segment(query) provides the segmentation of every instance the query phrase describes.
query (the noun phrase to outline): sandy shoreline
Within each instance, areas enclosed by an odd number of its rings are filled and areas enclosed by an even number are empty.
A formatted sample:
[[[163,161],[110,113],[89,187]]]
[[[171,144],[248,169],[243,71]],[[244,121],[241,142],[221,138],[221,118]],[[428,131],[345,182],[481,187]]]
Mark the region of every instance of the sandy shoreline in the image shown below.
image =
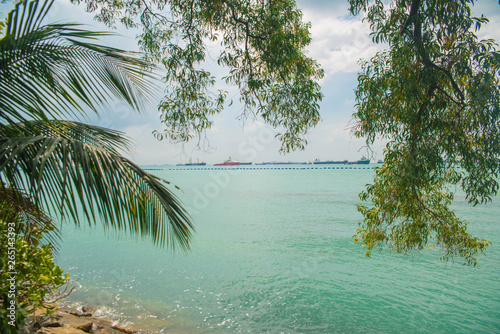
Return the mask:
[[[31,333],[48,334],[80,334],[89,333],[116,334],[151,333],[127,326],[118,325],[115,321],[108,319],[96,316],[84,308],[81,311],[73,308],[62,306],[53,305],[48,309],[55,312],[51,314],[47,314],[47,309],[37,309],[34,314],[29,315],[26,324],[23,328],[20,333],[25,334]]]

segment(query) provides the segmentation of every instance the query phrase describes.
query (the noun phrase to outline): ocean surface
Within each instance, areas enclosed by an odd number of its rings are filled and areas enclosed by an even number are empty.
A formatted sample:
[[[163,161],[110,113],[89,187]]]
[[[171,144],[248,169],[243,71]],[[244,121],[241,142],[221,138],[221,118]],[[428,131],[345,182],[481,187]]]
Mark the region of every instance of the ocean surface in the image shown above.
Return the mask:
[[[359,202],[358,195],[372,180],[374,173],[372,165],[348,168],[305,169],[301,166],[272,166],[256,169],[252,167],[237,169],[189,168],[169,167],[151,172],[170,181],[181,189],[175,191],[189,211],[197,229],[189,253],[173,252],[156,247],[149,241],[106,232],[99,228],[64,226],[64,239],[55,262],[77,280],[78,287],[64,302],[76,306],[93,305],[99,315],[110,317],[123,324],[133,324],[153,333],[493,333],[500,333],[500,198],[485,206],[473,207],[465,203],[463,194],[457,193],[454,206],[459,216],[470,221],[470,232],[492,242],[485,256],[480,255],[477,267],[464,266],[462,260],[440,262],[441,253],[435,249],[403,255],[383,250],[374,252],[371,258],[365,257],[365,249],[352,241],[361,216],[354,207]]]

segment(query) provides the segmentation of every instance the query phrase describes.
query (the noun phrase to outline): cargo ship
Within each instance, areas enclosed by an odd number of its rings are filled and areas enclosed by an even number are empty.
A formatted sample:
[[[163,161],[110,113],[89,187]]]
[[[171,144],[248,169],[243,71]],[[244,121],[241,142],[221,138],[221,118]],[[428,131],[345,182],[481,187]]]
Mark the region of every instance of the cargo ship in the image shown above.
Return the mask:
[[[364,157],[361,158],[361,159],[356,162],[356,164],[369,164],[370,162],[370,160]]]
[[[233,166],[246,165],[250,165],[253,163],[251,162],[239,162],[231,159],[231,157],[228,157],[230,158],[222,163],[214,164],[214,166]]]
[[[338,161],[321,161],[318,159],[317,159],[312,163],[315,164],[348,164],[348,160]]]
[[[306,162],[289,162],[291,161],[285,162],[279,162],[275,161],[271,164],[276,165],[289,165],[306,164]]]
[[[364,157],[360,158],[362,159],[355,161],[347,163],[350,165],[359,164],[357,165],[362,165],[369,164],[370,162],[370,160]]]
[[[204,166],[207,164],[204,162],[199,162],[199,161],[195,163],[193,163],[191,159],[190,159],[188,163],[184,164],[177,164],[177,166]]]
[[[289,162],[282,162],[275,161],[271,162],[267,162],[257,163],[254,165],[288,165],[303,164],[307,164],[304,162],[293,162],[287,161]]]

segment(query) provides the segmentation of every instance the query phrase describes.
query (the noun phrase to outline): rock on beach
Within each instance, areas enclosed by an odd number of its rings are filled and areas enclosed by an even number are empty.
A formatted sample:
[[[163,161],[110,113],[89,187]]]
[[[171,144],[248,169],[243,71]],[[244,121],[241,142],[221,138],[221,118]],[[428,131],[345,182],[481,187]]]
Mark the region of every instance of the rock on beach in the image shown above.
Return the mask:
[[[143,332],[116,325],[113,321],[95,316],[84,308],[82,311],[67,307],[56,307],[52,314],[47,314],[47,309],[43,308],[37,309],[33,314],[28,317],[26,324],[20,332],[22,334],[29,334],[33,333],[40,334],[83,334],[87,333],[104,334],[122,334],[145,333]]]

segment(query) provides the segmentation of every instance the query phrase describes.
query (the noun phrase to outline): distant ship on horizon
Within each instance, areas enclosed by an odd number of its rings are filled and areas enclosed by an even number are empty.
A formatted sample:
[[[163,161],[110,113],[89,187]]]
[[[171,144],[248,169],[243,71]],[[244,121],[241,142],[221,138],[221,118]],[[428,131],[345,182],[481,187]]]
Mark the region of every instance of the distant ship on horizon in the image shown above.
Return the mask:
[[[350,165],[356,164],[361,165],[368,164],[370,163],[370,159],[367,158],[363,156],[361,159],[353,162],[349,162]]]
[[[348,160],[336,161],[321,161],[318,159],[317,159],[312,163],[315,164],[348,164]]]
[[[207,164],[204,162],[199,162],[199,159],[198,162],[193,163],[191,157],[189,161],[189,162],[185,164],[177,164],[177,166],[204,166]]]
[[[246,165],[250,165],[253,163],[251,162],[239,162],[231,159],[231,157],[228,157],[230,158],[222,163],[214,164],[214,166],[231,166]]]
[[[362,157],[361,159],[356,162],[356,164],[368,164],[370,163],[370,159],[366,158],[367,157]]]
[[[271,162],[267,162],[257,163],[254,165],[289,165],[302,164],[306,164],[306,162],[293,162],[287,161],[289,162],[282,162],[275,161]]]

